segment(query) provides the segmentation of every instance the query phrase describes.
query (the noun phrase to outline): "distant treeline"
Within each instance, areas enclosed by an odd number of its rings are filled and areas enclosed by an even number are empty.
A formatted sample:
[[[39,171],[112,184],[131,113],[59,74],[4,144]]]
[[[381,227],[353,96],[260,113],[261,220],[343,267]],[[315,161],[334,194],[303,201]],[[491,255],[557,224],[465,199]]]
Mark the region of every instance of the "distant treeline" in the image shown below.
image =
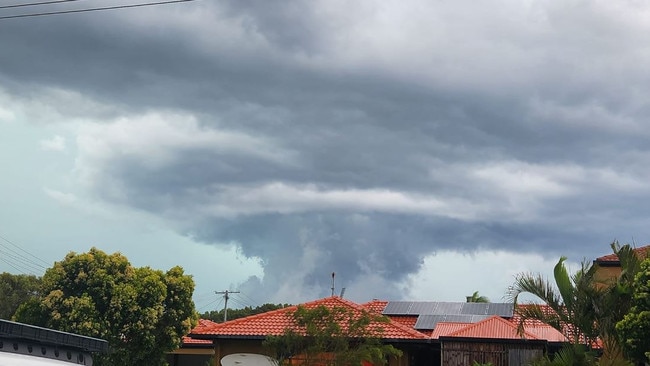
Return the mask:
[[[267,303],[260,306],[254,307],[247,306],[243,308],[237,309],[227,309],[227,319],[232,320],[249,316],[263,313],[274,310],[280,309],[292,305],[288,304],[273,304]],[[200,317],[204,319],[219,323],[223,322],[224,318],[224,309],[217,311],[212,311],[204,312]]]

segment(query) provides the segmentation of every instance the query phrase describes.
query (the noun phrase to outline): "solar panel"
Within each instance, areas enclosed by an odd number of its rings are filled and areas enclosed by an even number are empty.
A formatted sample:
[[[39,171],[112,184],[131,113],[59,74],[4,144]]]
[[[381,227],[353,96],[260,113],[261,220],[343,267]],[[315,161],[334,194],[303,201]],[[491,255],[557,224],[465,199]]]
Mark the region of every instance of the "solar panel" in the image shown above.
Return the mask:
[[[489,314],[496,315],[498,315],[502,317],[509,317],[507,318],[513,317],[514,313],[514,304],[512,303],[490,303],[489,306]]]
[[[409,310],[413,302],[401,301],[390,301],[385,307],[381,314],[388,315],[409,315]]]
[[[410,301],[392,301],[387,304],[382,313],[385,315],[456,315],[498,315],[502,317],[512,317],[514,312],[514,305],[511,303],[477,303],[455,302],[440,302]]]
[[[456,302],[438,302],[434,314],[450,315],[453,314],[461,314],[461,310],[464,303]]]
[[[451,322],[474,323],[484,319],[488,317],[487,315],[475,315],[453,314],[448,314],[446,315],[420,315],[417,320],[413,328],[420,330],[433,330],[439,322]]]
[[[425,314],[432,314],[436,313],[434,311],[436,304],[435,302],[413,302],[410,310],[410,314],[414,315]]]
[[[461,309],[461,314],[480,315],[484,315],[489,314],[489,304],[485,303],[464,303]]]

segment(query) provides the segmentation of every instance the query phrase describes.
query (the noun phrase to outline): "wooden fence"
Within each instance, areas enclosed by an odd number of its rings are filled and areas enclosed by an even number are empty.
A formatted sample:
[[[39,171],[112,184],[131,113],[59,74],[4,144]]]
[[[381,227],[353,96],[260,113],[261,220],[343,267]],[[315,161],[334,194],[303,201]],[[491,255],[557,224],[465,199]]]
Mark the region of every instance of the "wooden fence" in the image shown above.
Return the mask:
[[[534,359],[542,356],[544,350],[542,345],[536,344],[496,343],[445,342],[442,345],[442,366],[471,366],[476,362],[480,364],[491,364],[494,366],[521,366],[525,365]]]

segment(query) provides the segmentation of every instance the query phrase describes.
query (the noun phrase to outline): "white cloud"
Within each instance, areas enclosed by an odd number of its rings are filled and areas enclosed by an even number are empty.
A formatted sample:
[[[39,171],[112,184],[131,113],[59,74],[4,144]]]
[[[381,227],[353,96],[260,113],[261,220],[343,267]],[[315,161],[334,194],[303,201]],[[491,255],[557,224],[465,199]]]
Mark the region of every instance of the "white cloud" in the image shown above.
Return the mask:
[[[278,164],[293,164],[297,158],[294,153],[284,149],[272,140],[235,131],[210,127],[202,126],[193,115],[160,111],[136,116],[127,116],[105,123],[84,124],[80,129],[77,141],[81,155],[77,161],[76,168],[82,180],[89,184],[102,176],[101,167],[105,164],[110,164],[112,160],[127,157],[138,162],[145,168],[157,169],[176,162],[177,155],[191,150],[201,154],[207,153],[228,154],[247,156]]]
[[[59,135],[56,135],[49,139],[41,140],[39,144],[42,150],[49,151],[64,151],[66,148],[66,142],[65,138]]]
[[[215,187],[218,193],[211,197],[204,197],[208,202],[200,210],[208,216],[232,216],[278,212],[283,214],[314,211],[334,211],[365,212],[374,211],[392,213],[435,215],[465,219],[472,219],[481,211],[481,207],[465,200],[459,199],[438,197],[434,195],[417,194],[386,189],[326,189],[313,185],[296,185],[280,182],[276,182],[260,185],[220,186]]]
[[[66,206],[77,206],[79,199],[75,195],[71,193],[67,193],[52,189],[48,188],[44,188],[45,193],[51,198],[60,204]]]
[[[466,296],[470,296],[473,292],[478,291],[480,295],[486,296],[493,302],[506,302],[508,289],[514,282],[515,276],[522,273],[540,273],[553,283],[553,269],[559,258],[545,258],[538,254],[530,254],[499,251],[487,251],[479,250],[470,254],[447,251],[442,251],[425,257],[423,266],[418,273],[411,274],[403,284],[405,291],[404,297],[412,300],[443,301],[464,301]],[[570,260],[566,264],[570,271],[578,270],[578,263]],[[533,298],[524,297],[529,301]]]

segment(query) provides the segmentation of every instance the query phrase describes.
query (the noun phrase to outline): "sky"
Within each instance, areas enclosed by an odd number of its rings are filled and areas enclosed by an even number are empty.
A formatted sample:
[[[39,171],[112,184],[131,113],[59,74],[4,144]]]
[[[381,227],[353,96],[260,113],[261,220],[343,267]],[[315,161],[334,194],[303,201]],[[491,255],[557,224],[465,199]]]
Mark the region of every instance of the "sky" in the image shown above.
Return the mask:
[[[507,300],[507,290],[519,273],[540,273],[548,277],[559,258],[566,255],[570,268],[610,253],[612,240],[643,246],[649,242],[650,114],[650,4],[643,1],[533,0],[450,1],[412,0],[286,0],[198,0],[166,5],[35,17],[6,18],[20,14],[134,4],[136,0],[79,1],[0,10],[0,272],[41,274],[69,252],[84,252],[93,247],[126,255],[134,265],[166,270],[178,264],[195,279],[195,300],[198,311],[218,310],[224,299],[217,291],[238,291],[229,306],[303,302],[331,295],[332,272],[336,272],[334,291],[354,301],[387,300],[462,301],[475,291],[495,302]]]

